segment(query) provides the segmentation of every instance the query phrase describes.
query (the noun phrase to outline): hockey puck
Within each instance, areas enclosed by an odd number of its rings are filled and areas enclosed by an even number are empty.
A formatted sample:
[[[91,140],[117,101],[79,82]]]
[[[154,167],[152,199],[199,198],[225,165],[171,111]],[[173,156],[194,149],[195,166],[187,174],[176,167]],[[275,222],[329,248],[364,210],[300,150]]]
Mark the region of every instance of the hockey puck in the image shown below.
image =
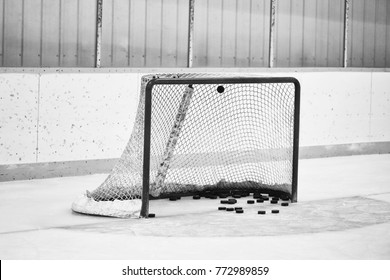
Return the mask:
[[[234,208],[230,207],[225,209],[227,210],[225,211],[234,211]]]
[[[153,213],[149,213],[148,216],[148,218],[154,218],[155,216],[155,214]]]
[[[235,199],[228,199],[228,204],[233,204],[237,203],[237,200]]]
[[[272,200],[279,201],[279,198],[277,197],[272,197]]]
[[[260,199],[255,200],[258,202],[256,203],[263,203],[264,201],[262,198]]]
[[[277,204],[279,202],[276,200],[271,200],[270,203],[273,204]]]
[[[259,214],[263,215],[267,213],[266,212],[265,210],[262,210],[258,211],[258,215]]]
[[[225,90],[225,88],[221,85],[220,84],[217,88],[217,92],[219,93],[223,93]]]
[[[209,195],[208,198],[211,199],[218,199],[218,196],[216,195]]]
[[[237,208],[236,213],[244,213],[244,210],[242,209],[238,209]]]
[[[262,198],[262,195],[259,193],[254,193],[253,196],[254,199],[258,199]]]
[[[268,201],[269,199],[269,197],[263,197],[264,202],[265,201]]]
[[[254,204],[255,201],[253,200],[247,200],[247,204]]]
[[[170,197],[169,200],[172,201],[176,201],[178,199],[175,197]]]
[[[275,209],[276,210],[273,210],[270,212],[276,214],[279,213],[279,210]]]
[[[218,210],[226,210],[226,207],[218,207]]]
[[[281,206],[288,206],[290,204],[288,202],[285,202],[281,203]]]
[[[227,200],[221,200],[220,203],[223,204],[229,204],[229,201]]]
[[[240,207],[235,207],[235,210],[242,210],[244,208]]]
[[[193,199],[195,199],[197,200],[201,198],[200,195],[195,195],[194,194]]]

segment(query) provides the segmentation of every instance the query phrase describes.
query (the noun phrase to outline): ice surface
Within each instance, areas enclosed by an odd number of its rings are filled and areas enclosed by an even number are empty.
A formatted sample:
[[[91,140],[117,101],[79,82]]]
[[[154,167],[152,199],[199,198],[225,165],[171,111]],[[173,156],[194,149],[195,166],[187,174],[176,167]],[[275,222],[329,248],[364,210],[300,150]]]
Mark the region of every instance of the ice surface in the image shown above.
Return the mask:
[[[270,205],[246,205],[246,198],[239,201],[246,211],[243,215],[217,211],[218,200],[194,200],[186,198],[173,202],[166,200],[151,201],[150,212],[157,214],[155,219],[123,219],[76,214],[70,210],[71,202],[87,189],[92,189],[105,179],[107,174],[38,180],[6,182],[0,183],[0,259],[390,259],[390,155],[362,156],[301,160],[299,170],[298,203],[286,208],[279,207],[281,214],[261,216],[255,213],[260,206],[270,210]]]

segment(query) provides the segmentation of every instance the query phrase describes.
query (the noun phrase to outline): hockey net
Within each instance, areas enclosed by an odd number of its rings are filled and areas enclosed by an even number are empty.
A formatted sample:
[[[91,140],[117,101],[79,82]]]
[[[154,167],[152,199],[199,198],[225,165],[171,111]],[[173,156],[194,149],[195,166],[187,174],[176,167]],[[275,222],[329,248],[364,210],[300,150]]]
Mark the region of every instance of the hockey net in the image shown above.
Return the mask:
[[[149,75],[142,77],[140,100],[131,137],[118,163],[103,183],[93,191],[88,191],[72,204],[72,209],[77,212],[95,215],[122,217],[139,217],[141,206],[145,200],[172,196],[240,191],[278,193],[296,202],[296,189],[299,101],[299,83],[293,78],[250,78],[222,77],[218,75],[186,74],[166,74],[164,75]],[[149,198],[142,197],[143,183],[145,122],[150,117],[150,127],[150,144],[146,158],[149,162]],[[151,114],[145,117],[145,103],[147,94],[151,95]]]

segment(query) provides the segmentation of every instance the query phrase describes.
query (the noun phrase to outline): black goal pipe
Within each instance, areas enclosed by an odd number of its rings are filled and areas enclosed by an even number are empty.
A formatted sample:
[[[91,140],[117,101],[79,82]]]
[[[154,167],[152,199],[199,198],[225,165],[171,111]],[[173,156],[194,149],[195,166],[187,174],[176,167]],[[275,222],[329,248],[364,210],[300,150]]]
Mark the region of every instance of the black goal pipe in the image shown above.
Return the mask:
[[[145,97],[144,120],[144,145],[143,150],[144,148],[143,159],[143,179],[142,198],[142,202],[140,214],[140,218],[144,218],[148,217],[149,211],[149,206],[150,172],[150,154],[151,132],[151,121],[152,99],[152,90],[153,84],[147,83],[145,90]]]

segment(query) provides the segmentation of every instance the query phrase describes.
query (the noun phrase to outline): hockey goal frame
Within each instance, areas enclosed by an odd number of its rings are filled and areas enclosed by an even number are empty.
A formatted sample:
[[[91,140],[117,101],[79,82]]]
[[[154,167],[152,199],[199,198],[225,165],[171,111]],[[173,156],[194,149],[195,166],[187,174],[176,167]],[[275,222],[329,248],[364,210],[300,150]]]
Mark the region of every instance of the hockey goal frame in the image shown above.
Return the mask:
[[[149,214],[149,207],[150,175],[151,135],[153,91],[153,87],[157,85],[166,85],[173,84],[177,85],[216,84],[247,84],[260,83],[264,84],[281,83],[290,83],[294,84],[295,91],[294,102],[293,140],[292,177],[292,192],[290,200],[293,203],[297,202],[298,176],[299,132],[300,100],[300,83],[296,78],[288,77],[218,77],[212,78],[208,77],[198,78],[164,78],[154,77],[147,82],[145,89],[145,100],[144,123],[143,164],[141,205],[140,218],[147,218]]]

